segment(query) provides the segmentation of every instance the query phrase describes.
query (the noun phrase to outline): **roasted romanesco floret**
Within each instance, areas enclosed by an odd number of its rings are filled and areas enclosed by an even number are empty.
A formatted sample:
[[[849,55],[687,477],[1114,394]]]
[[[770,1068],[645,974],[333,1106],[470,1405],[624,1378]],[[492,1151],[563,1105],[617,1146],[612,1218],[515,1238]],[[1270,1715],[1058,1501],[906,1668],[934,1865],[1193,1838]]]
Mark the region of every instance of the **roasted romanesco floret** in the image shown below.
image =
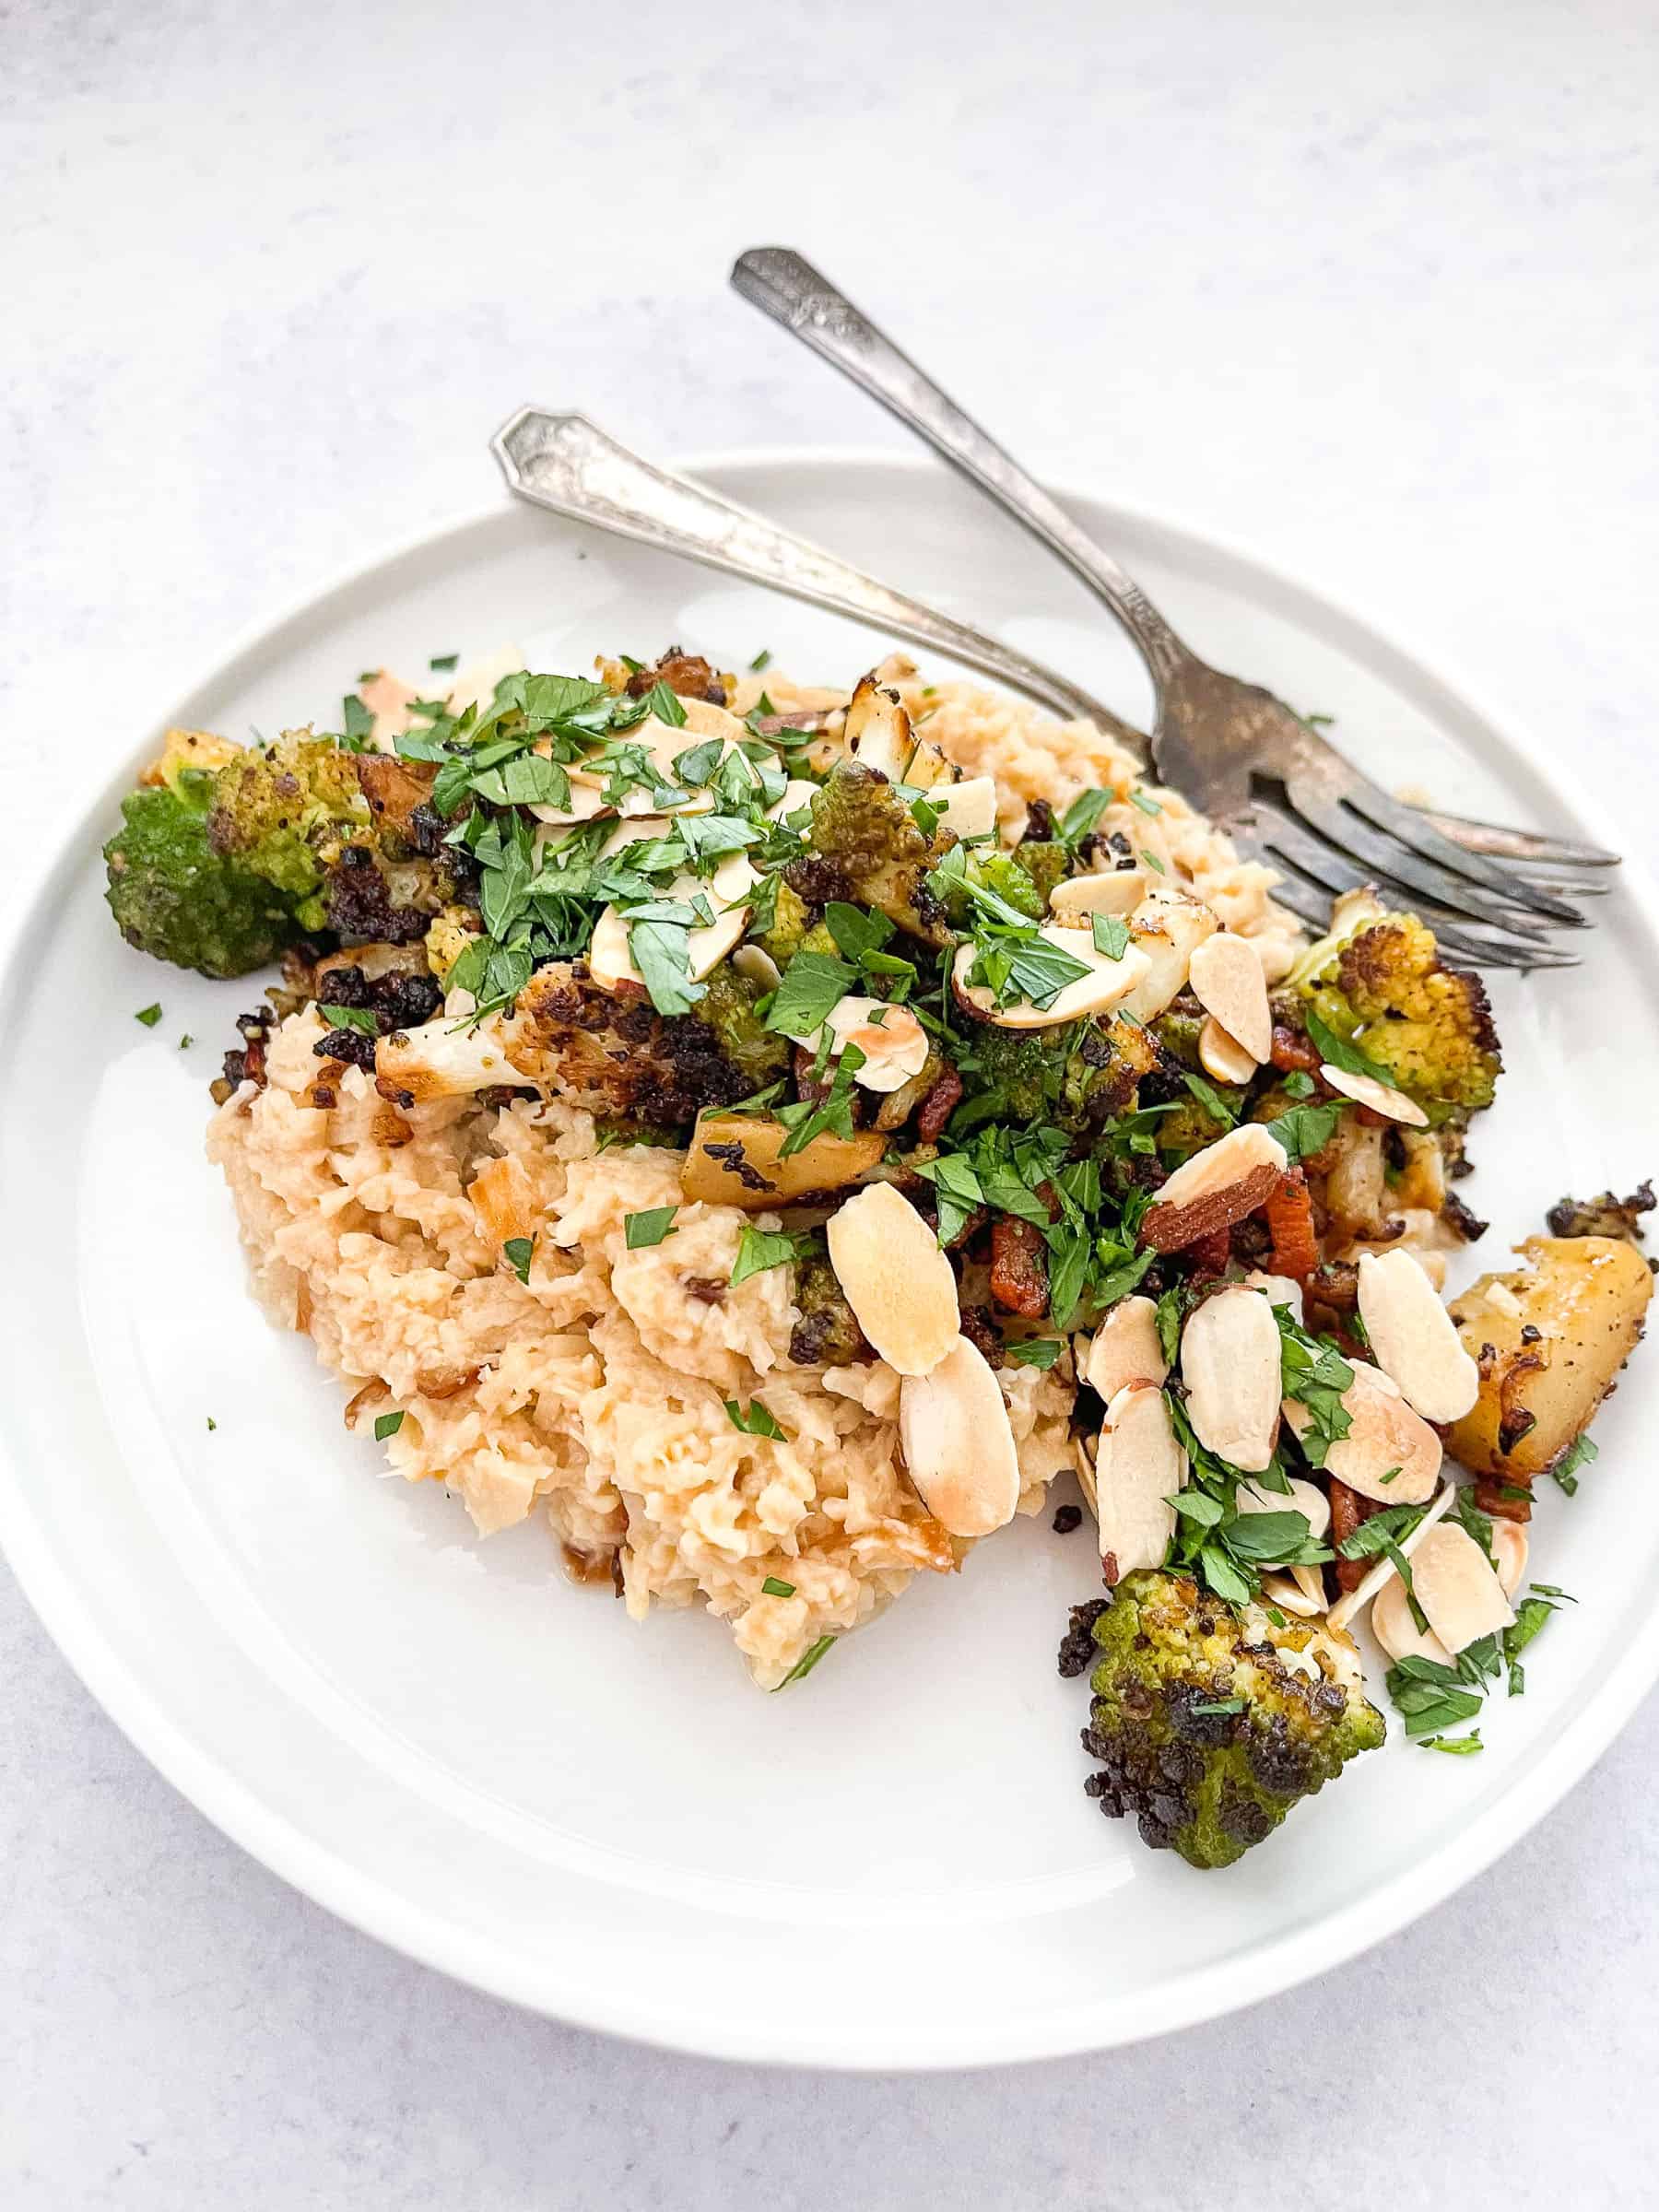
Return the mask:
[[[326,920],[321,891],[325,875],[345,844],[371,839],[371,816],[358,779],[354,757],[330,739],[301,730],[287,732],[268,747],[243,751],[217,772],[207,820],[207,834],[215,851],[288,896],[301,927],[321,928]]]
[[[999,1097],[998,1116],[1021,1124],[1052,1123],[1078,1135],[1103,1128],[1112,1119],[1134,1109],[1138,1085],[1159,1064],[1157,1049],[1147,1029],[1122,1019],[1104,1024],[1089,1021],[1032,1030],[975,1023],[969,1032],[971,1042],[961,1063],[973,1074],[977,1088],[994,1090]]]
[[[105,846],[108,901],[127,943],[154,957],[221,979],[243,974],[265,964],[300,934],[288,900],[265,880],[213,849],[207,831],[207,810],[213,788],[211,776],[188,770],[168,782],[139,789],[123,802],[124,827]]]
[[[1305,954],[1289,979],[1292,986],[1329,1029],[1358,1046],[1394,1086],[1418,1100],[1436,1124],[1490,1105],[1501,1065],[1500,1045],[1485,989],[1477,975],[1442,966],[1433,934],[1415,914],[1384,912],[1372,895],[1340,901],[1333,932]]]
[[[1154,1848],[1171,1848],[1196,1868],[1226,1866],[1272,1832],[1295,1805],[1335,1777],[1352,1756],[1382,1744],[1385,1722],[1365,1697],[1356,1651],[1346,1637],[1293,1618],[1277,1626],[1259,1602],[1233,1608],[1182,1574],[1151,1569],[1128,1575],[1105,1606],[1082,1608],[1061,1655],[1062,1672],[1081,1671],[1079,1642],[1087,1635],[1097,1655],[1090,1677],[1093,1695],[1084,1747],[1102,1765],[1086,1786],[1110,1817],[1135,1816],[1143,1841]]]
[[[879,909],[900,929],[931,944],[944,946],[951,935],[943,904],[926,878],[954,841],[947,830],[924,831],[899,789],[878,773],[855,762],[839,762],[813,799],[808,856],[786,869],[785,881],[811,904],[835,900]]]
[[[784,1073],[792,1056],[791,1040],[768,1029],[755,1008],[762,994],[759,986],[735,971],[729,960],[723,962],[708,976],[703,996],[693,1006],[690,1018],[707,1026],[725,1060],[739,1072],[751,1091],[759,1091]]]

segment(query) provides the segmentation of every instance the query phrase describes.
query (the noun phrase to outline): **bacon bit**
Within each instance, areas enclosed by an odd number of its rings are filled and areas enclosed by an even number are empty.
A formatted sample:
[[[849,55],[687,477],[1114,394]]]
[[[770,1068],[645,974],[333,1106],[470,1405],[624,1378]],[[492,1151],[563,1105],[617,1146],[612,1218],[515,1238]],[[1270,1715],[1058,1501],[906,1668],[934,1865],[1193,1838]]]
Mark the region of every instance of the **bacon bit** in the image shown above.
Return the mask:
[[[1284,1073],[1298,1072],[1315,1074],[1322,1063],[1320,1055],[1304,1032],[1287,1023],[1276,1022],[1273,1027],[1269,1063],[1275,1069]]]
[[[1208,1275],[1221,1275],[1226,1271],[1231,1258],[1231,1231],[1223,1226],[1194,1241],[1184,1250],[1195,1271]]]
[[[991,1232],[990,1286],[993,1298],[1003,1308],[1029,1320],[1040,1318],[1048,1312],[1049,1293],[1045,1242],[1035,1225],[1004,1215],[994,1221]]]
[[[1511,1475],[1504,1477],[1484,1476],[1477,1478],[1475,1490],[1475,1500],[1478,1511],[1491,1517],[1524,1524],[1530,1521],[1533,1502],[1530,1475]]]
[[[1331,1512],[1330,1544],[1337,1555],[1335,1564],[1339,1589],[1348,1594],[1358,1587],[1374,1562],[1362,1558],[1347,1559],[1341,1555],[1341,1546],[1379,1507],[1377,1502],[1360,1496],[1337,1478],[1328,1480]]]
[[[1311,1195],[1303,1171],[1300,1166],[1285,1171],[1264,1209],[1273,1243],[1268,1271],[1305,1283],[1321,1263]]]
[[[919,1111],[917,1126],[920,1141],[926,1143],[936,1142],[950,1116],[962,1097],[965,1088],[961,1077],[954,1066],[947,1062],[924,1100]]]

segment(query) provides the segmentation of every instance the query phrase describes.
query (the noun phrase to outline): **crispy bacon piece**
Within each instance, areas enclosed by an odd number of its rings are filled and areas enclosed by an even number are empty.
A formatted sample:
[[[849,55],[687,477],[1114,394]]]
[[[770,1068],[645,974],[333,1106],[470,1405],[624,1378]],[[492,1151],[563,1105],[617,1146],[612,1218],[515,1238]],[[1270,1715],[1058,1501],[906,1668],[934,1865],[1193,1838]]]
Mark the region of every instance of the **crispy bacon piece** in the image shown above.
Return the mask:
[[[1511,1475],[1503,1477],[1483,1476],[1477,1478],[1475,1489],[1475,1503],[1480,1512],[1494,1518],[1502,1518],[1524,1524],[1531,1520],[1533,1501],[1530,1477]]]
[[[1335,1571],[1339,1587],[1345,1594],[1356,1589],[1373,1562],[1363,1558],[1348,1559],[1342,1557],[1340,1547],[1377,1508],[1375,1502],[1358,1494],[1339,1479],[1329,1478],[1331,1517],[1330,1542],[1336,1553]]]
[[[955,1067],[947,1062],[920,1107],[917,1124],[919,1139],[924,1143],[935,1143],[963,1094],[965,1085]]]
[[[1264,1208],[1272,1241],[1270,1271],[1304,1284],[1321,1262],[1311,1196],[1303,1170],[1298,1166],[1284,1171]]]
[[[1000,1216],[992,1223],[990,1287],[996,1304],[1028,1320],[1040,1318],[1048,1312],[1049,1290],[1045,1244],[1041,1231],[1032,1224],[1006,1216]]]

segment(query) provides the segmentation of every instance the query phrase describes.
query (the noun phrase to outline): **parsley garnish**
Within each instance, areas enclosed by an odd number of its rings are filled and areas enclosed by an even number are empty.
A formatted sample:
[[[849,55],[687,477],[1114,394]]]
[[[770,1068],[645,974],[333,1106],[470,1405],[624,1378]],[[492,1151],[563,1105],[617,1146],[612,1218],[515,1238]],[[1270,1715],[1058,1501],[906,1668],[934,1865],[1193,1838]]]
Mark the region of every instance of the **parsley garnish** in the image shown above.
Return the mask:
[[[749,673],[762,673],[771,663],[772,658],[771,650],[762,648],[748,664]]]
[[[534,1238],[516,1237],[506,1241],[502,1248],[505,1256],[521,1284],[527,1285],[535,1241]]]
[[[629,1250],[648,1249],[659,1245],[675,1231],[673,1225],[677,1205],[671,1205],[628,1214],[624,1220],[626,1248]]]
[[[371,1010],[324,1003],[319,1006],[319,1012],[329,1028],[347,1030],[371,1037],[378,1036],[378,1021]]]
[[[1067,806],[1057,826],[1059,836],[1069,851],[1074,851],[1093,830],[1100,817],[1113,801],[1113,794],[1109,790],[1094,788],[1083,792]]]
[[[1316,1087],[1311,1076],[1303,1070],[1297,1069],[1286,1076],[1281,1087],[1288,1096],[1296,1100],[1307,1099],[1313,1094]]]
[[[646,697],[647,711],[652,716],[673,727],[684,727],[688,719],[685,709],[677,694],[660,677]]]
[[[729,1279],[734,1287],[759,1273],[793,1262],[796,1256],[796,1240],[787,1233],[764,1231],[746,1222],[741,1229],[737,1251]]]
[[[1194,1073],[1186,1073],[1183,1079],[1188,1089],[1208,1115],[1225,1129],[1232,1128],[1239,1119],[1239,1108],[1231,1103],[1205,1078]]]
[[[459,658],[459,653],[451,653],[430,657],[429,663],[429,670],[436,672],[451,672],[456,668]]]
[[[1128,794],[1130,803],[1145,815],[1155,818],[1161,815],[1164,807],[1141,787],[1137,785],[1132,787]]]
[[[1294,1106],[1267,1124],[1268,1132],[1284,1148],[1289,1166],[1320,1151],[1333,1136],[1347,1101],[1335,1101],[1318,1105]]]
[[[813,1643],[775,1688],[779,1690],[804,1677],[813,1670],[836,1641],[835,1636],[826,1634]]]
[[[815,1037],[833,1008],[847,993],[856,977],[852,965],[833,955],[808,950],[795,952],[784,972],[766,1020],[767,1029],[805,1041]]]
[[[1554,1479],[1566,1496],[1575,1495],[1578,1488],[1577,1469],[1593,1462],[1598,1455],[1598,1448],[1586,1431],[1576,1438],[1560,1461],[1551,1471]]]
[[[159,1001],[136,1012],[134,1018],[147,1028],[154,1028],[162,1018],[163,1008]]]
[[[759,1398],[753,1398],[746,1410],[735,1399],[724,1401],[724,1408],[733,1426],[742,1433],[773,1441],[789,1441],[785,1432],[770,1411]]]
[[[770,1575],[764,1579],[761,1586],[762,1594],[772,1596],[788,1597],[795,1594],[796,1585]]]
[[[194,1041],[193,1035],[186,1031],[180,1037],[178,1050],[189,1050]]]
[[[1348,1072],[1371,1078],[1393,1090],[1400,1087],[1391,1072],[1371,1058],[1356,1044],[1339,1036],[1322,1020],[1311,1005],[1305,1011],[1304,1018],[1310,1040],[1324,1062]]]
[[[382,1441],[396,1434],[400,1430],[406,1416],[401,1409],[378,1416],[374,1421],[373,1431],[376,1441]]]
[[[1132,932],[1127,922],[1121,917],[1096,912],[1089,917],[1094,948],[1108,959],[1122,959],[1132,942]]]
[[[1006,1347],[1006,1358],[1015,1365],[1034,1367],[1045,1371],[1053,1369],[1065,1347],[1058,1338],[1029,1338],[1010,1341]]]

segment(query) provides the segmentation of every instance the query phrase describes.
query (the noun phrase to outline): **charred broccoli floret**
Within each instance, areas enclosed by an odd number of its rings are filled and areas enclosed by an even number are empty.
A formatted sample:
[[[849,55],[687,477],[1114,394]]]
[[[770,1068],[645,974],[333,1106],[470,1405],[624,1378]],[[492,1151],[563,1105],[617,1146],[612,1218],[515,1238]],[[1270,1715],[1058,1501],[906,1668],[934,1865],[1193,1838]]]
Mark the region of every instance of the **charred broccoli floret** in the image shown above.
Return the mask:
[[[1366,1700],[1353,1645],[1322,1627],[1292,1618],[1277,1627],[1259,1602],[1234,1609],[1180,1573],[1147,1569],[1127,1576],[1088,1630],[1098,1655],[1090,1677],[1093,1697],[1083,1745],[1102,1765],[1086,1786],[1110,1818],[1134,1815],[1148,1846],[1172,1849],[1195,1868],[1227,1866],[1272,1832],[1296,1804],[1335,1778],[1352,1756],[1382,1744],[1383,1716]],[[1062,1672],[1077,1671],[1075,1632],[1061,1648]]]
[[[1477,974],[1443,966],[1431,931],[1414,914],[1385,912],[1371,895],[1341,901],[1333,932],[1303,956],[1289,980],[1303,1000],[1331,1030],[1358,1046],[1394,1086],[1418,1100],[1436,1124],[1490,1105],[1501,1066],[1500,1045],[1485,988]]]
[[[813,799],[808,854],[785,869],[786,884],[810,904],[836,900],[879,909],[900,928],[930,944],[944,946],[951,937],[944,907],[926,877],[954,841],[948,831],[924,832],[899,790],[877,771],[853,762],[839,762]]]
[[[371,810],[359,785],[354,757],[331,741],[301,730],[288,732],[268,747],[242,752],[217,772],[207,818],[207,835],[215,852],[287,895],[302,927],[319,928],[328,920],[321,893],[325,875],[345,846],[368,842],[372,834]]]
[[[826,1255],[815,1255],[800,1261],[795,1269],[794,1297],[801,1316],[792,1334],[789,1357],[799,1365],[845,1365],[874,1357]]]
[[[1115,1019],[1106,1027],[1090,1021],[1030,1031],[978,1024],[971,1030],[971,1043],[960,1065],[971,1068],[978,1088],[1000,1093],[1003,1116],[1022,1124],[1048,1121],[1078,1134],[1100,1126],[1134,1107],[1138,1083],[1159,1065],[1157,1049],[1147,1029]]]
[[[103,847],[108,874],[106,898],[127,943],[159,959],[221,979],[243,974],[265,964],[300,934],[288,901],[261,877],[218,853],[209,841],[206,818],[213,780],[190,770],[169,783],[136,790],[123,802],[124,828]]]
[[[768,1030],[755,1009],[762,994],[758,986],[737,973],[727,960],[708,976],[704,994],[692,1008],[692,1017],[709,1028],[725,1060],[741,1074],[750,1091],[761,1089],[785,1073],[793,1053],[790,1038]]]
[[[1055,887],[1068,876],[1070,864],[1065,844],[1057,841],[1028,840],[1016,848],[1011,856],[1032,881],[1042,900],[1044,911]]]
[[[811,908],[781,876],[772,879],[775,884],[775,900],[770,926],[758,934],[756,939],[782,971],[802,947],[803,940],[811,925]]]

